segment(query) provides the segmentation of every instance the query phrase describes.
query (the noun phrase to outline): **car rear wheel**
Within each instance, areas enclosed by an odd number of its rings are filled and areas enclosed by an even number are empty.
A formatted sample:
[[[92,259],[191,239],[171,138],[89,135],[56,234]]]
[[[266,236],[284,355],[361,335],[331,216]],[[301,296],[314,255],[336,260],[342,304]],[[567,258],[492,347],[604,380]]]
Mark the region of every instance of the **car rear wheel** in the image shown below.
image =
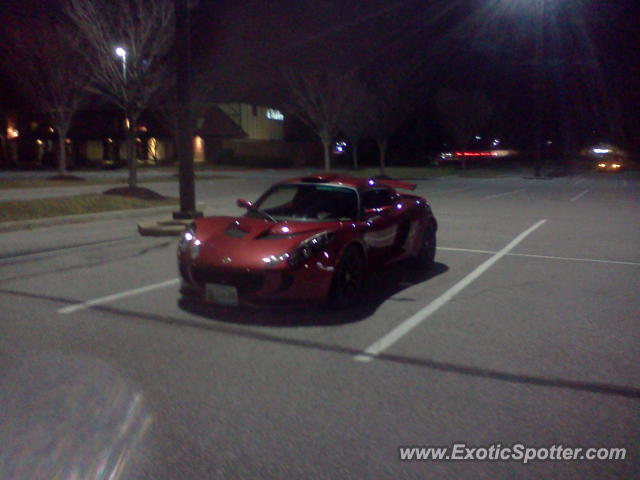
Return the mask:
[[[330,307],[339,308],[345,308],[354,304],[361,290],[364,278],[364,258],[361,251],[358,247],[352,246],[345,250],[338,265],[333,280],[329,300]]]
[[[432,268],[435,262],[436,248],[437,241],[436,238],[436,229],[434,223],[430,222],[424,232],[422,238],[419,252],[416,261],[416,266],[423,269],[427,269]]]

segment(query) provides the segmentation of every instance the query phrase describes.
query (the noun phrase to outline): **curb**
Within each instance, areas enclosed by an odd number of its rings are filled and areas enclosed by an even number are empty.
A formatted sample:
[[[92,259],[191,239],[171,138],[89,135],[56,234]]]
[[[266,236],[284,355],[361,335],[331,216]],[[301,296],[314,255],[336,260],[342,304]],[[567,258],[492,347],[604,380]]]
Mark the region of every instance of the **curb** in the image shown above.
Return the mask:
[[[193,219],[174,219],[172,218],[167,220],[159,220],[142,222],[137,225],[138,233],[142,236],[153,236],[157,237],[162,236],[180,236],[187,226],[193,222]],[[196,209],[205,212],[206,204],[202,202],[196,202]]]
[[[156,207],[140,209],[120,210],[99,213],[83,214],[55,217],[16,221],[6,222],[0,222],[0,233],[34,229],[53,226],[69,224],[86,223],[106,220],[135,218],[158,214],[168,213],[175,211],[178,205],[170,206]]]
[[[143,222],[138,224],[138,233],[142,236],[179,236],[193,220],[170,220],[166,221],[157,221]]]

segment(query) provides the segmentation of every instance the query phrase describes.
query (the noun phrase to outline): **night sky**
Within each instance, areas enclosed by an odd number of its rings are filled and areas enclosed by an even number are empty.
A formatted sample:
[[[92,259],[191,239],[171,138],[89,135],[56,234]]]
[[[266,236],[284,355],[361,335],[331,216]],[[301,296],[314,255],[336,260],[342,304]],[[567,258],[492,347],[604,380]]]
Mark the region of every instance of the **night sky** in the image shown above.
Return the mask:
[[[412,94],[419,115],[434,117],[433,96],[439,87],[483,90],[496,103],[496,112],[486,131],[525,146],[530,141],[535,100],[539,101],[545,136],[577,146],[593,141],[610,140],[640,151],[640,66],[638,22],[640,14],[639,2],[624,1],[544,0],[457,0],[433,1],[275,0],[211,1],[201,0],[192,13],[194,65],[218,72],[216,99],[279,103],[286,95],[278,76],[278,69],[283,66],[315,64],[347,69],[351,68],[391,70],[411,66],[420,94]],[[18,5],[21,12],[52,5],[56,2],[12,1],[4,13]],[[6,103],[8,85],[3,77],[5,95],[1,99]],[[537,84],[541,94],[533,95]]]

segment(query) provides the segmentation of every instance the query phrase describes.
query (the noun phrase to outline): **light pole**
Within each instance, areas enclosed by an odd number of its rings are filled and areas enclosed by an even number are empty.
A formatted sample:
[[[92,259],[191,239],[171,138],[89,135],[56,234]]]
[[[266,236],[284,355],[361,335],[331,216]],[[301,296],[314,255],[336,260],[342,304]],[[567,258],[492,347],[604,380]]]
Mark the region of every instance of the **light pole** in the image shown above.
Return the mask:
[[[123,79],[126,84],[126,63],[127,51],[122,47],[117,47],[115,50],[115,54],[120,57],[122,58],[123,72]]]
[[[175,0],[176,36],[176,91],[177,103],[177,153],[179,165],[179,177],[180,211],[172,213],[175,220],[185,220],[203,216],[202,212],[196,210],[193,155],[193,134],[191,106],[191,85],[190,81],[191,71],[190,20],[188,0]]]
[[[540,177],[544,160],[543,157],[542,146],[543,128],[542,123],[543,119],[542,104],[543,97],[544,53],[545,0],[537,0],[536,6],[535,39],[535,62],[534,85],[534,120],[535,124],[534,153],[534,173],[535,177]]]
[[[122,89],[124,97],[125,129],[125,135],[126,153],[129,166],[129,184],[132,189],[137,185],[137,160],[134,149],[135,133],[130,122],[130,112],[129,97],[127,89],[127,50],[119,45],[115,50],[115,54],[122,59],[123,81]]]

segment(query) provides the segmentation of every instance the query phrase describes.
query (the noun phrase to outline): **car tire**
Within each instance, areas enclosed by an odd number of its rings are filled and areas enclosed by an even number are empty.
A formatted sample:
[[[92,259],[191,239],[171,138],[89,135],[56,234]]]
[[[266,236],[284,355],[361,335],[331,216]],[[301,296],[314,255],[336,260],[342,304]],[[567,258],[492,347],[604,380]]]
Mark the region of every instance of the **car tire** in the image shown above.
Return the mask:
[[[430,221],[423,234],[421,240],[420,248],[415,263],[416,267],[423,269],[431,269],[435,263],[436,248],[437,244],[436,228],[433,222]]]
[[[349,246],[343,253],[334,275],[329,296],[329,306],[340,309],[350,307],[356,303],[362,288],[364,281],[364,257],[361,249],[356,246]]]

